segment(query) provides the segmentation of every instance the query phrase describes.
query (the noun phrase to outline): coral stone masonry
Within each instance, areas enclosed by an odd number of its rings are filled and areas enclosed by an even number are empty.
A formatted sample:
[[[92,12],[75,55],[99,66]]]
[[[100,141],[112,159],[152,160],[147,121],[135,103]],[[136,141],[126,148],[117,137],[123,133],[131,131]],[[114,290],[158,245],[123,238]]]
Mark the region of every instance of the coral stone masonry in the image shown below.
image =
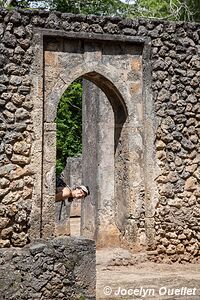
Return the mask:
[[[97,242],[97,246],[102,247],[114,245],[126,247],[135,251],[150,250],[157,254],[153,259],[159,260],[199,262],[200,226],[200,144],[200,24],[137,19],[127,20],[116,17],[106,17],[75,15],[57,12],[18,10],[8,11],[1,8],[0,16],[0,248],[24,247],[40,238],[53,240],[55,236],[55,205],[56,117],[57,105],[62,94],[73,81],[81,76],[84,80],[83,123],[83,179],[90,183],[93,192],[83,204],[81,229],[82,235]],[[59,267],[54,265],[55,273],[61,272]]]

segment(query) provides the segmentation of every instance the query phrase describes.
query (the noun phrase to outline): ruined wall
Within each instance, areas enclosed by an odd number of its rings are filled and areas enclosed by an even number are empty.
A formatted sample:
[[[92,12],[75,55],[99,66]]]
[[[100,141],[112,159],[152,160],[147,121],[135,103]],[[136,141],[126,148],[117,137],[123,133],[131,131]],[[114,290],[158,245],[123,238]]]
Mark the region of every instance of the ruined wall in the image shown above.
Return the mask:
[[[38,174],[34,174],[36,165],[40,166],[40,161],[36,162],[34,150],[36,144],[41,143],[41,134],[37,130],[37,113],[33,109],[38,106],[32,102],[31,85],[35,88],[35,83],[31,82],[32,70],[32,64],[35,52],[41,45],[33,43],[33,37],[42,28],[83,33],[110,34],[116,37],[127,36],[149,37],[151,42],[151,63],[148,67],[152,72],[152,77],[146,79],[151,85],[155,115],[148,111],[148,104],[144,110],[154,122],[156,158],[157,168],[150,170],[151,177],[156,178],[157,190],[157,196],[148,193],[144,197],[144,210],[146,203],[150,203],[151,212],[143,216],[143,224],[139,223],[139,218],[134,226],[145,227],[145,223],[152,228],[156,238],[156,245],[154,235],[148,237],[149,248],[158,250],[161,258],[167,255],[172,261],[180,260],[195,261],[199,253],[199,217],[200,213],[199,168],[199,122],[200,118],[199,105],[200,90],[199,86],[200,72],[200,25],[191,23],[172,23],[160,21],[138,20],[123,20],[117,17],[75,16],[68,14],[31,11],[11,12],[0,10],[0,112],[0,134],[1,140],[0,153],[1,157],[0,176],[0,192],[1,206],[0,211],[1,247],[18,246],[23,246],[29,242],[30,224],[34,222],[38,233],[40,227],[41,199],[36,192],[41,187],[37,184],[32,187]],[[146,124],[148,128],[148,119]]]
[[[1,299],[13,300],[22,299],[44,299],[48,300],[53,299],[86,299],[91,300],[95,299],[95,284],[96,280],[95,275],[95,246],[93,241],[89,241],[83,238],[77,239],[67,237],[63,238],[57,238],[51,241],[39,240],[21,249],[0,249],[0,281]]]
[[[20,14],[1,11],[0,14],[0,113],[0,135],[1,139],[0,154],[0,195],[1,199],[0,214],[1,218],[0,223],[1,234],[0,247],[19,246],[23,246],[29,242],[29,237],[28,233],[29,225],[29,219],[32,203],[32,196],[33,176],[34,170],[30,167],[31,159],[31,148],[34,137],[34,129],[32,123],[31,111],[33,106],[30,96],[31,81],[30,70],[33,54],[31,45],[32,33],[32,25],[29,25],[29,16],[22,18]]]
[[[167,253],[174,261],[184,259],[182,260],[191,261],[193,256],[198,260],[199,250],[199,244],[200,187],[200,161],[199,146],[200,130],[199,126],[200,116],[200,88],[199,84],[200,74],[200,26],[193,24],[168,24],[164,32],[157,38],[152,40],[152,87],[155,104],[156,118],[157,127],[156,130],[156,154],[158,165],[160,168],[160,174],[156,179],[159,195],[155,218],[155,225],[157,240],[158,252],[163,254]]]

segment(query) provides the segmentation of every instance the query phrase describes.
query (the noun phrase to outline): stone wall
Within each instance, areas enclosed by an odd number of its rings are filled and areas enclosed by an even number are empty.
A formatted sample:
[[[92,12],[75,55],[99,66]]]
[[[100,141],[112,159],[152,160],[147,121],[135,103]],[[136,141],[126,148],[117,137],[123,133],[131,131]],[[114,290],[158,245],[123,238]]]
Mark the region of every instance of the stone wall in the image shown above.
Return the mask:
[[[23,246],[29,242],[29,219],[32,203],[32,198],[33,176],[34,170],[30,167],[31,159],[31,148],[34,136],[31,113],[33,105],[30,95],[31,83],[30,68],[33,55],[31,44],[32,34],[32,26],[29,22],[29,17],[23,17],[18,13],[10,13],[1,9],[0,16],[0,109],[1,113],[0,118],[0,135],[1,139],[0,154],[0,195],[1,199],[0,214],[1,217],[0,222],[1,235],[0,246],[3,247],[15,246],[19,247]]]
[[[79,216],[80,218],[81,214],[81,199],[74,199],[73,202],[68,202],[66,199],[64,203],[62,202],[56,202],[55,205],[55,234],[56,236],[61,235],[69,235],[73,232],[71,232],[70,223],[70,217]],[[65,167],[63,171],[62,172],[61,177],[64,181],[65,183],[71,187],[79,185],[82,183],[82,160],[81,156],[76,156],[78,157],[69,157],[67,158]]]
[[[159,194],[158,203],[155,218],[155,226],[157,238],[158,252],[163,254],[167,253],[173,260],[182,260],[191,261],[195,256],[198,260],[199,252],[199,237],[200,190],[199,141],[200,133],[199,129],[200,113],[200,107],[199,103],[200,91],[199,81],[200,77],[200,58],[199,60],[200,48],[199,40],[200,30],[199,25],[179,23],[181,24],[168,24],[164,33],[152,41],[152,58],[153,62],[152,83],[153,96],[155,100],[155,106],[157,127],[156,132],[156,155],[158,164],[160,168],[160,175],[156,178]]]
[[[200,112],[199,104],[200,90],[199,84],[200,74],[200,25],[192,23],[171,23],[166,21],[148,20],[124,20],[118,17],[109,17],[85,16],[37,11],[8,11],[0,9],[0,112],[0,135],[1,139],[0,154],[1,158],[0,175],[0,194],[1,204],[0,211],[1,247],[17,246],[21,247],[30,242],[30,233],[34,226],[35,233],[31,236],[36,237],[40,235],[41,203],[41,180],[37,181],[40,175],[38,171],[41,165],[40,152],[35,150],[41,144],[42,128],[37,128],[37,123],[38,112],[42,114],[42,104],[38,98],[35,103],[34,91],[41,88],[41,81],[37,83],[31,80],[34,73],[33,60],[38,50],[41,46],[34,38],[41,29],[45,29],[50,32],[54,30],[63,33],[81,33],[84,39],[84,34],[103,36],[107,34],[113,35],[114,39],[130,37],[148,38],[150,42],[151,64],[143,66],[151,72],[151,77],[144,78],[144,84],[149,84],[151,88],[148,91],[150,99],[145,108],[141,108],[142,112],[147,117],[145,123],[146,135],[142,136],[142,144],[150,137],[154,143],[156,159],[154,160],[155,166],[148,162],[144,167],[148,179],[143,188],[144,196],[140,197],[145,200],[140,206],[139,215],[142,215],[144,221],[142,226],[152,229],[145,243],[151,249],[157,249],[160,258],[166,257],[174,261],[179,260],[196,261],[199,254],[199,243],[200,239],[199,230],[200,200],[199,179],[199,142],[200,134],[199,130]],[[148,124],[151,119],[153,123],[154,137],[148,134]],[[133,220],[133,226],[140,227],[139,218]],[[44,205],[48,211],[50,204],[47,197]],[[155,178],[156,190],[152,190],[151,183]],[[149,105],[152,96],[153,102],[153,112]],[[148,156],[148,149],[141,155]],[[133,92],[138,88],[135,84]],[[147,213],[146,207],[150,207]]]
[[[78,239],[66,238],[57,238],[50,241],[38,240],[22,249],[17,248],[3,249],[0,250],[0,281],[1,299],[15,300],[20,299],[44,299],[48,300],[53,299],[68,299],[72,300],[79,299],[86,299],[90,300],[95,299],[95,284],[96,280],[95,275],[95,246],[94,242],[82,238]]]
[[[75,186],[80,185],[83,183],[82,180],[82,157],[80,156],[76,156],[78,157],[68,157],[66,161],[66,165],[63,171],[62,172],[64,179],[65,182],[71,187]],[[71,204],[70,212],[70,216],[80,216],[81,214],[81,200],[79,199],[75,199]]]

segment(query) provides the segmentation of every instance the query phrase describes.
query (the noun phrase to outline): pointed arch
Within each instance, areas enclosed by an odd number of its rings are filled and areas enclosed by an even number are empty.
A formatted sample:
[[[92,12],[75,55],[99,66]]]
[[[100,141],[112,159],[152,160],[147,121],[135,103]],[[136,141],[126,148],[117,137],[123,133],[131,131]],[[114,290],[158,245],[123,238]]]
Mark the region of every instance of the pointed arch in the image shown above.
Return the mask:
[[[126,116],[128,115],[128,103],[125,102],[125,99],[129,99],[128,94],[128,90],[124,82],[126,82],[126,78],[122,75],[120,80],[118,80],[120,86],[116,86],[113,82],[116,81],[113,75],[115,72],[104,66],[91,64],[82,64],[82,65],[69,72],[65,73],[61,73],[56,83],[51,90],[47,92],[45,102],[46,109],[45,114],[45,121],[49,123],[54,121],[56,117],[59,100],[64,92],[73,81],[80,77],[87,79],[91,81],[95,84],[105,93],[109,100],[115,112],[120,111],[120,114]]]

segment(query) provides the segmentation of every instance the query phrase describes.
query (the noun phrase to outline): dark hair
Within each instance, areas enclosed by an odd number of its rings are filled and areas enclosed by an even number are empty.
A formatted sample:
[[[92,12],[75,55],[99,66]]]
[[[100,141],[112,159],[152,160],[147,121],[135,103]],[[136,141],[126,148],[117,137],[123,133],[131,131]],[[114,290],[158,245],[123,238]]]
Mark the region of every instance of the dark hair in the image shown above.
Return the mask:
[[[89,186],[86,186],[86,187],[88,191],[87,196],[90,195],[90,191]]]

